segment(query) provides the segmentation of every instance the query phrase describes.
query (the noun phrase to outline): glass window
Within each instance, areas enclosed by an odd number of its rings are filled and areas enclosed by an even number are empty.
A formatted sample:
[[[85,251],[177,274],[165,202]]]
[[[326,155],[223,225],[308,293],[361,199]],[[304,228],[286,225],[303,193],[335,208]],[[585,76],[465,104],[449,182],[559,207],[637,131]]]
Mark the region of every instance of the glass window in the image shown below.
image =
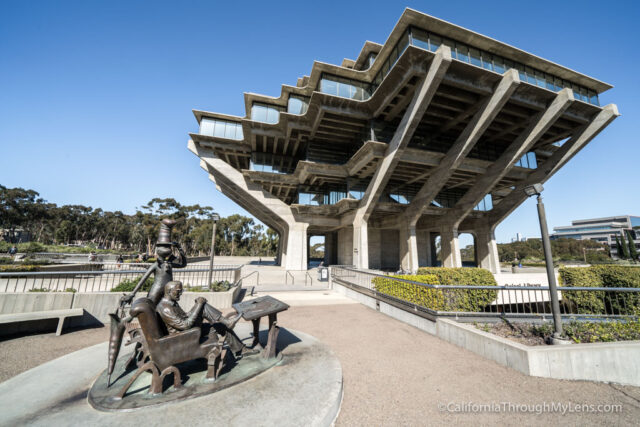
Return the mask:
[[[482,55],[482,64],[483,68],[494,71],[493,70],[493,66],[492,59],[491,55],[485,52],[482,52],[481,57]]]
[[[442,39],[438,36],[431,34],[429,36],[429,49],[432,51],[436,51],[438,48],[442,43]]]
[[[488,211],[492,209],[493,207],[492,202],[492,198],[491,194],[487,194],[474,208],[474,210],[481,211]]]
[[[278,122],[279,120],[279,112],[277,109],[273,108],[267,108],[267,123],[274,124]]]
[[[287,108],[288,113],[294,114],[301,115],[306,113],[308,109],[308,103],[307,99],[303,99],[303,98],[291,95],[288,101],[288,110]]]
[[[544,73],[541,72],[536,70],[535,72],[536,82],[537,85],[544,88],[546,87],[546,79],[545,81]]]
[[[480,51],[476,49],[470,47],[469,51],[471,64],[481,67],[482,65]]]
[[[457,44],[456,47],[458,60],[469,63],[469,52],[468,48],[464,45],[460,44]]]
[[[514,69],[515,67],[518,71],[520,79],[522,82],[526,82],[527,80],[523,65],[519,63],[514,63]]]
[[[513,61],[506,59],[504,60],[505,68],[508,70],[515,67]]]
[[[351,86],[341,82],[339,82],[338,85],[338,89],[337,96],[348,98],[351,98]]]
[[[403,35],[399,42],[398,43],[398,57],[400,57],[409,44],[409,33],[407,29]]]
[[[262,122],[266,122],[267,120],[267,111],[266,107],[259,105],[254,104],[252,107],[251,116],[252,120]]]
[[[215,121],[207,118],[202,118],[200,124],[200,134],[203,135],[213,136],[214,135],[214,131]]]
[[[359,86],[355,86],[354,88],[355,90],[355,94],[354,92],[353,98],[357,100],[364,100],[364,92],[363,88]]]
[[[599,106],[599,102],[598,95],[594,92],[590,92],[589,98],[589,102],[592,104],[597,105]]]
[[[386,76],[389,70],[389,62],[388,60],[383,64],[382,69],[382,75],[385,76]]]
[[[257,103],[252,105],[251,118],[255,121],[266,123],[274,124],[278,122],[279,118],[279,111],[276,107],[258,104]]]
[[[225,131],[226,127],[224,123],[220,121],[216,121],[215,128],[213,136],[221,138],[225,138]]]
[[[359,200],[361,200],[364,195],[365,192],[363,191],[351,190],[349,192],[349,196],[354,199]]]
[[[452,40],[444,38],[443,40],[443,44],[447,46],[451,49],[451,54],[453,59],[457,59],[455,44]]]
[[[390,64],[390,67],[388,68],[392,68],[393,64],[397,61],[398,55],[398,48],[396,45],[392,51],[390,55],[388,60]]]
[[[416,46],[424,49],[429,50],[428,34],[424,31],[416,28],[412,28],[412,44]]]
[[[406,195],[398,194],[390,194],[389,196],[390,198],[398,203],[403,204],[408,204],[410,203],[408,198]]]
[[[495,71],[500,74],[503,74],[506,70],[503,58],[497,56],[493,56],[494,71]]]
[[[228,139],[235,139],[236,133],[236,126],[231,124],[229,124],[225,126],[225,132],[224,137]]]
[[[525,67],[526,81],[531,84],[536,85],[537,83],[535,76],[534,70],[533,69],[529,67]]]
[[[371,53],[368,55],[367,64],[367,68],[370,68],[374,63],[377,56],[377,54],[375,53]]]
[[[337,82],[323,78],[321,81],[320,90],[321,92],[333,95],[337,95]]]

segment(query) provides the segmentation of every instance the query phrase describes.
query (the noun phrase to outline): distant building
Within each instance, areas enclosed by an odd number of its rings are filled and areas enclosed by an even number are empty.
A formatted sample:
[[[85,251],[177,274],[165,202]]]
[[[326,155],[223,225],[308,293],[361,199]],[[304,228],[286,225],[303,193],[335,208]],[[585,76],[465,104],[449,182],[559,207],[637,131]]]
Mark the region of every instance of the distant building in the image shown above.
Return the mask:
[[[627,215],[616,216],[572,221],[572,226],[554,227],[554,233],[550,239],[568,238],[582,240],[594,240],[609,245],[612,256],[618,256],[616,244],[616,235],[619,240],[624,231],[629,231],[633,238],[636,248],[640,249],[640,217]],[[627,233],[623,236],[628,243],[629,233]]]
[[[527,241],[527,238],[521,235],[523,234],[519,233],[516,233],[516,237],[512,237],[511,240],[512,244],[514,242],[523,242]]]

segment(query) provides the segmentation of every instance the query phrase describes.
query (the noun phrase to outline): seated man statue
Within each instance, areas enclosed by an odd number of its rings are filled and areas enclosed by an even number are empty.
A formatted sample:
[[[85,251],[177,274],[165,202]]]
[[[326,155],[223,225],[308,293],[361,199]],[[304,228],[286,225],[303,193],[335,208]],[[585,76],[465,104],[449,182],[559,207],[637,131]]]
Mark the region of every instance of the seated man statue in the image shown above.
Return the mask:
[[[252,350],[245,346],[239,338],[232,330],[241,316],[240,314],[232,318],[225,318],[220,311],[206,303],[206,299],[202,297],[198,297],[194,306],[186,314],[179,305],[178,302],[183,291],[183,287],[181,281],[169,281],[164,288],[164,296],[156,306],[156,310],[164,322],[170,334],[190,329],[195,326],[202,326],[203,319],[206,319],[212,326],[217,333],[225,337],[225,341],[236,357],[240,358],[245,355],[256,354],[258,350]]]

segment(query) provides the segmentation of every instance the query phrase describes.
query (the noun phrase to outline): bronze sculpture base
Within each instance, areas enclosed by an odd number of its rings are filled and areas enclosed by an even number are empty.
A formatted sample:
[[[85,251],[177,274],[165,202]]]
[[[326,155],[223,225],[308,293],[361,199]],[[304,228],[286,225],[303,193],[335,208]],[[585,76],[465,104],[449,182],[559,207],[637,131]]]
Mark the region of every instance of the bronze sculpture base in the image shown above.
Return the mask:
[[[278,364],[282,361],[282,353],[276,357],[266,358],[256,355],[246,356],[239,360],[234,361],[232,357],[228,358],[218,378],[214,381],[206,380],[207,365],[205,360],[195,360],[177,365],[181,371],[183,386],[179,389],[173,388],[173,380],[170,376],[164,379],[164,393],[153,395],[149,393],[151,374],[146,372],[136,379],[123,398],[119,399],[117,395],[120,390],[130,379],[135,374],[136,369],[125,370],[125,365],[129,356],[124,356],[118,359],[111,379],[112,385],[107,388],[107,370],[103,371],[93,384],[88,394],[88,402],[96,409],[103,411],[130,411],[141,408],[170,402],[188,399],[217,392],[248,380]]]

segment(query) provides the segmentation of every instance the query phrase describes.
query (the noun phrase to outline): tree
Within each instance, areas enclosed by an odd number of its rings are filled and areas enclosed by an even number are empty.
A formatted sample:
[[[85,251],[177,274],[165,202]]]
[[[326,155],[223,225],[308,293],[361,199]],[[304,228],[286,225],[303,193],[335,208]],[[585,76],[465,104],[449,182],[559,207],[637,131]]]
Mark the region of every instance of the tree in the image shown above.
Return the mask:
[[[638,259],[638,255],[632,233],[630,230],[627,230],[627,234],[629,241],[629,250],[630,258],[635,261],[639,260]]]
[[[624,237],[624,233],[621,233],[620,237],[620,241],[622,250],[622,254],[621,258],[624,259],[628,259],[630,258],[629,249]]]
[[[622,258],[622,252],[623,254],[622,247],[622,246],[617,235],[615,237],[617,254],[619,258]]]

